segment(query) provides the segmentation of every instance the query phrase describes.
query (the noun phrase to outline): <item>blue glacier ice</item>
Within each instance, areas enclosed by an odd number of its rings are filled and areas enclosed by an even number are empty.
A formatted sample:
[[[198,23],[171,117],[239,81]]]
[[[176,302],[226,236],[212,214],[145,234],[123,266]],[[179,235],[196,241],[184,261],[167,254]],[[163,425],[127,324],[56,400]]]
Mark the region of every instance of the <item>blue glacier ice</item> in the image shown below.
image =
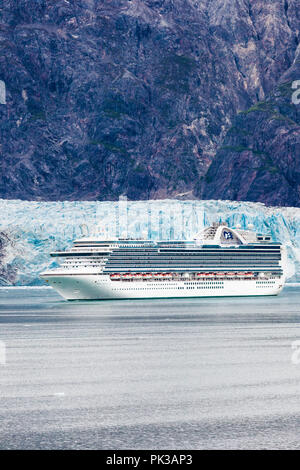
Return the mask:
[[[280,241],[288,247],[289,265],[289,281],[300,281],[300,208],[267,207],[260,203],[221,201],[191,201],[169,200],[100,202],[96,201],[54,202],[36,202],[13,200],[0,200],[0,230],[10,242],[2,245],[0,261],[2,268],[0,279],[0,284],[29,285],[39,285],[44,283],[38,277],[40,272],[54,264],[53,260],[49,257],[50,251],[63,250],[71,246],[73,239],[89,236],[113,237],[120,236],[137,237],[146,236],[152,239],[191,239],[204,227],[216,221],[223,221],[232,227],[240,224],[245,229],[251,222],[259,233],[270,233],[276,241]]]

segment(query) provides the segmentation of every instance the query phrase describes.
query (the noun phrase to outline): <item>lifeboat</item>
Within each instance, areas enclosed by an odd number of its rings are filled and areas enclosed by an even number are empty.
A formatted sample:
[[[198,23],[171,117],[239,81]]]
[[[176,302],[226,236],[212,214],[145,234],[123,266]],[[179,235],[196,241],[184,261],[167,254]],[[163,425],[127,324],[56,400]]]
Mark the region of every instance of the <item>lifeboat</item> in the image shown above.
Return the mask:
[[[126,274],[123,274],[123,278],[127,279],[131,279],[132,278],[132,274],[128,273],[124,273]]]
[[[239,277],[244,277],[245,275],[245,273],[243,272],[238,272],[237,275]]]
[[[113,274],[112,273],[111,278],[116,279],[120,279],[120,274]]]
[[[170,273],[165,273],[164,276],[166,278],[172,278],[172,274]]]
[[[253,273],[252,272],[249,272],[245,273],[245,276],[248,277],[252,277],[253,275]]]
[[[204,275],[204,273],[197,273],[198,278],[199,277],[203,277]]]
[[[217,276],[222,277],[224,277],[224,273],[219,272],[218,274],[217,272]]]

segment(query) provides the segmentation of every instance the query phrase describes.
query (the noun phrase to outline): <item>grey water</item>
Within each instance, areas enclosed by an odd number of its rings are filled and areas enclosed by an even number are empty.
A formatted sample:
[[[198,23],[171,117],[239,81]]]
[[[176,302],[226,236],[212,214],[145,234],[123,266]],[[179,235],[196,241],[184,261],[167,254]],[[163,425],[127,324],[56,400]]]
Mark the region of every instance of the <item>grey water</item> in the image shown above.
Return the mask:
[[[65,302],[51,289],[26,289],[0,288],[0,418],[0,449],[280,449],[300,449],[300,358],[295,341],[300,341],[300,286],[287,286],[279,297],[140,300],[89,302]]]

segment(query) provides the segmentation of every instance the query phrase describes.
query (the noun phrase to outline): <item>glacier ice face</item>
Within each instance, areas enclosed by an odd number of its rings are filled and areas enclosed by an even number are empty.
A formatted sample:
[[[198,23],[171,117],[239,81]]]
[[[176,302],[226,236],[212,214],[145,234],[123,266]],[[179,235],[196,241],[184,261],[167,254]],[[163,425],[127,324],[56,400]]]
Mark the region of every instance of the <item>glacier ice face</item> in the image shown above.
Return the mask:
[[[138,237],[145,236],[151,239],[189,239],[194,237],[200,230],[214,222],[222,221],[233,227],[239,224],[245,229],[250,222],[254,225],[256,231],[260,233],[271,233],[274,240],[280,241],[287,246],[289,259],[289,279],[295,281],[300,280],[300,208],[287,208],[267,207],[259,203],[223,201],[185,201],[173,200],[98,202],[81,201],[69,202],[46,202],[10,200],[0,200],[0,284],[27,285],[40,285],[44,283],[38,277],[41,271],[56,265],[49,256],[51,251],[63,250],[71,246],[74,239],[86,236],[98,236],[112,238],[119,236]],[[5,243],[1,244],[1,232],[5,239]]]

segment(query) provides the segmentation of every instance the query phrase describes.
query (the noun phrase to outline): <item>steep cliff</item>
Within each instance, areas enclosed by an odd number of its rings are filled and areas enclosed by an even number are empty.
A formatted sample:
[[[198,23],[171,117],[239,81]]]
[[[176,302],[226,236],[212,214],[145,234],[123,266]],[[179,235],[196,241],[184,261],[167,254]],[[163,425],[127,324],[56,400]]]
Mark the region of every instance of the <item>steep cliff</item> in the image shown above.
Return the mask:
[[[268,185],[260,187],[265,180],[251,174],[258,187],[257,192],[221,189],[220,180],[237,179],[231,163],[229,175],[224,160],[235,162],[236,152],[225,147],[241,146],[238,135],[231,144],[232,127],[248,126],[255,142],[257,133],[268,141],[275,127],[264,133],[255,113],[246,111],[267,100],[279,83],[286,84],[285,76],[294,64],[296,77],[299,62],[295,62],[300,23],[296,0],[115,0],[107,1],[85,0],[5,0],[0,9],[0,79],[6,83],[6,104],[0,104],[1,145],[0,150],[0,197],[36,200],[117,199],[121,193],[132,199],[171,197],[207,197],[216,190],[224,197],[241,198],[277,203],[276,190],[271,197]],[[290,110],[291,115],[279,112],[295,123],[282,128],[294,131],[289,141],[273,140],[276,156],[287,168],[292,153],[286,153],[286,148],[299,134],[298,110]],[[292,195],[285,177],[279,203],[299,205],[298,193]],[[224,170],[223,174],[212,168],[205,179],[206,173],[218,150],[217,160]],[[242,159],[256,163],[257,155],[252,153]],[[264,148],[265,140],[256,151],[269,152],[272,148]],[[249,141],[246,148],[254,149],[253,143]]]
[[[260,101],[246,111],[239,113],[234,122],[207,173],[200,181],[198,195],[205,199],[211,198],[233,200],[261,201],[270,205],[289,206],[300,206],[300,104],[294,104],[293,93],[297,102],[300,91],[296,92],[292,87],[300,76],[300,47],[299,52],[292,67],[282,78],[271,94],[264,101]]]

